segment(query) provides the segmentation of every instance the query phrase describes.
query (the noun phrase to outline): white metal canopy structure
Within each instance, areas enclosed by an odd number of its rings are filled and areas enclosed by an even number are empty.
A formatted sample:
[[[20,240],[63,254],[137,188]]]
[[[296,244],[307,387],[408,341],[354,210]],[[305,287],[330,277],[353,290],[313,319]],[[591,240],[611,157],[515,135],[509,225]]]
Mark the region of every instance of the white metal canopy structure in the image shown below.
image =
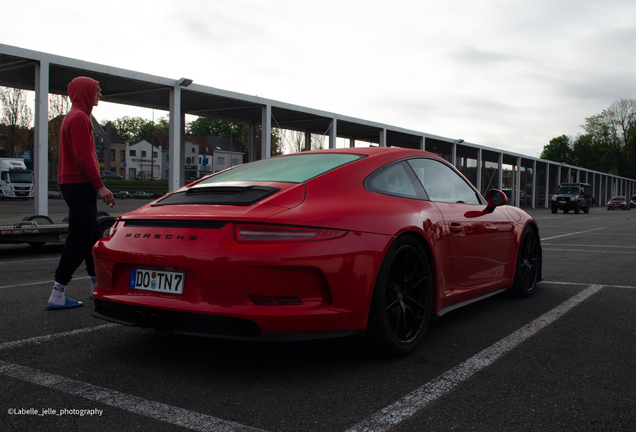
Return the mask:
[[[374,143],[380,146],[394,146],[427,150],[442,156],[452,163],[483,193],[492,188],[510,188],[514,206],[548,207],[549,197],[561,182],[582,182],[590,184],[597,204],[602,204],[613,195],[631,195],[636,185],[634,180],[535,158],[503,150],[465,142],[460,139],[448,138],[262,98],[228,91],[195,83],[188,79],[167,78],[0,44],[0,85],[35,91],[34,164],[36,187],[35,214],[47,215],[48,107],[48,94],[66,95],[67,84],[77,76],[88,76],[100,82],[102,101],[169,111],[170,126],[169,171],[169,191],[183,186],[185,114],[243,122],[250,126],[250,160],[271,157],[271,127],[303,131],[307,138],[312,134],[328,135],[330,148],[335,147],[336,138],[346,138],[353,147],[357,141]],[[261,127],[260,142],[255,142],[256,129]]]

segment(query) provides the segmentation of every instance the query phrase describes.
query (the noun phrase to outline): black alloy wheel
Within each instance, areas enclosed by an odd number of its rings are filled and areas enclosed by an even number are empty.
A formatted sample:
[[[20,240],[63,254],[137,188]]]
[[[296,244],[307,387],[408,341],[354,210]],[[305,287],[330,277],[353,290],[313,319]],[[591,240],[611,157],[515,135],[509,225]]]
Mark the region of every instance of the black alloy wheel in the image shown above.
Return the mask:
[[[528,227],[523,231],[518,253],[512,292],[519,297],[529,297],[534,291],[539,281],[540,273],[541,255],[538,237],[535,229]]]
[[[424,337],[430,321],[433,301],[433,281],[430,263],[427,255],[421,244],[414,238],[410,236],[404,236],[397,239],[391,247],[383,262],[378,275],[373,296],[369,320],[370,337],[385,351],[391,354],[401,356],[409,354],[415,350]]]

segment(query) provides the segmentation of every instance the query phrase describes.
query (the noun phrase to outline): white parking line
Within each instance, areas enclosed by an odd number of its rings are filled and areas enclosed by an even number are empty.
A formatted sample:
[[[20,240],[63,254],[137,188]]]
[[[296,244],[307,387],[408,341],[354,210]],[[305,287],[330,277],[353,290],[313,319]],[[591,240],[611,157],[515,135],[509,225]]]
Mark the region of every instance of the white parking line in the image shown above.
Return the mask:
[[[221,420],[215,417],[126,394],[121,392],[93,385],[68,378],[40,371],[30,368],[0,361],[0,373],[10,377],[72,395],[77,396],[109,406],[193,430],[198,431],[223,432],[262,432],[262,430],[230,421]]]
[[[563,303],[490,347],[477,354],[458,366],[448,371],[407,395],[400,400],[384,408],[351,428],[346,432],[379,432],[388,430],[414,415],[420,410],[432,402],[443,396],[484,368],[492,364],[504,355],[579,304],[604,287],[597,285],[593,285],[567,300]]]
[[[102,325],[73,330],[67,332],[50,334],[31,338],[8,342],[0,344],[0,351],[7,349],[15,348],[30,344],[37,344],[57,339],[59,338],[81,334],[118,326],[117,324],[112,323],[108,323]]]
[[[570,247],[585,247],[604,248],[625,249],[636,249],[636,246],[629,246],[607,245],[602,245],[580,244],[574,244],[568,243],[567,246]],[[542,242],[542,246],[564,246],[561,244],[547,244]]]
[[[541,242],[542,242],[553,239],[558,238],[575,235],[601,230],[608,228],[606,227],[600,227],[602,228],[598,228],[584,231],[570,233],[551,237],[545,238],[541,238]]]
[[[53,258],[41,258],[37,259],[21,260],[4,261],[0,261],[0,265],[5,264],[14,264],[18,263],[35,262],[40,262],[50,260],[54,260],[59,261],[60,257],[57,257]]]
[[[21,287],[38,285],[47,284],[53,284],[53,280],[51,278],[51,280],[35,282],[28,283],[4,286],[0,286],[0,289],[5,289]],[[84,276],[86,277],[76,277],[72,279],[74,280],[78,280],[87,279],[91,278],[88,276]]]

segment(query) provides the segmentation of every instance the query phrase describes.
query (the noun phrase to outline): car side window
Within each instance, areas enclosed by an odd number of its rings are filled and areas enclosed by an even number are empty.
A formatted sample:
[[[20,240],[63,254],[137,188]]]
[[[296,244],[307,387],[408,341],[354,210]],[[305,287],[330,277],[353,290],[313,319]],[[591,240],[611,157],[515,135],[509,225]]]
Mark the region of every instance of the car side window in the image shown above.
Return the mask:
[[[403,163],[396,163],[380,171],[373,174],[369,179],[366,186],[373,191],[385,194],[411,198],[420,198],[422,194],[417,192],[416,188],[421,189],[418,184],[414,184],[417,180],[412,177],[412,172],[409,176],[409,167]]]
[[[481,204],[481,201],[474,189],[461,177],[453,170],[441,162],[432,159],[418,158],[408,160],[409,164],[424,188],[428,196],[431,201],[472,204]]]

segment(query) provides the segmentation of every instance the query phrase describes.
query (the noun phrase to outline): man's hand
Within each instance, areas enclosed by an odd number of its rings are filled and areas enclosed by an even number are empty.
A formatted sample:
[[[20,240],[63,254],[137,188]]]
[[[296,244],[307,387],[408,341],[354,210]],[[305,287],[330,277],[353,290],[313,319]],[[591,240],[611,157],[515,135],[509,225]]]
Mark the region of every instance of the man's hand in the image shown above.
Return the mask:
[[[107,204],[111,207],[113,207],[115,203],[115,201],[112,193],[104,186],[98,190],[99,195],[103,202]]]

